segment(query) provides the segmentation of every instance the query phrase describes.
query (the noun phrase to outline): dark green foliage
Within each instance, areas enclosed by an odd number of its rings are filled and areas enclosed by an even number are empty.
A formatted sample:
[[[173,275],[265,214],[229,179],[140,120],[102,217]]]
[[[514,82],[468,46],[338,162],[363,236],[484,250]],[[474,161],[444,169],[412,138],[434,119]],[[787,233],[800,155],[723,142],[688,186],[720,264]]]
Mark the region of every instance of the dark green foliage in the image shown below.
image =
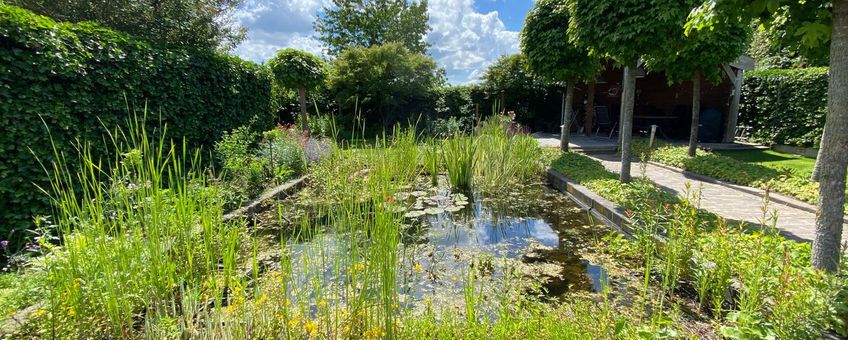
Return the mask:
[[[429,45],[423,40],[430,29],[428,22],[427,6],[427,0],[416,1],[398,0],[367,1],[355,0],[333,0],[333,5],[325,8],[318,18],[314,25],[321,41],[325,43],[331,55],[338,55],[348,48],[355,47],[371,47],[389,43],[398,43],[414,53],[425,53]]]
[[[287,48],[277,52],[276,56],[271,59],[268,63],[274,75],[275,82],[280,86],[290,89],[294,89],[303,88],[307,90],[311,90],[321,85],[327,73],[327,66],[325,62],[318,57],[307,52],[291,48]]]
[[[95,157],[105,156],[115,147],[104,145],[106,127],[125,126],[130,114],[147,104],[149,124],[156,129],[167,123],[169,137],[183,138],[192,146],[211,146],[225,131],[253,122],[267,127],[273,121],[270,115],[270,74],[266,69],[234,57],[206,52],[159,49],[141,40],[91,24],[58,24],[52,20],[13,6],[0,5],[0,121],[3,131],[0,135],[0,205],[0,239],[8,237],[13,230],[17,230],[12,238],[19,239],[35,214],[49,214],[46,197],[37,190],[33,183],[44,186],[48,177],[35,158],[50,162],[53,154],[46,124],[59,150],[74,155],[69,143],[77,139],[91,141]]]
[[[751,43],[746,54],[756,60],[756,69],[778,69],[812,67],[826,67],[829,62],[829,55],[820,53],[809,55],[805,55],[799,52],[797,47],[786,41],[787,36],[792,34],[783,28],[771,24],[768,28],[754,29]],[[755,25],[760,26],[757,22]]]
[[[499,59],[488,67],[482,77],[484,87],[491,93],[496,94],[503,93],[515,99],[525,97],[542,88],[543,84],[540,78],[530,72],[526,57],[522,53],[501,56]],[[506,102],[513,102],[507,99]]]
[[[588,57],[588,49],[575,46],[569,38],[568,26],[570,19],[566,3],[560,0],[538,0],[526,19],[525,24],[521,32],[521,50],[526,57],[526,61],[530,69],[536,74],[549,81],[588,80],[593,80],[600,67],[599,58]]]
[[[680,0],[568,0],[572,10],[570,30],[572,36],[579,44],[588,48],[597,56],[608,56],[621,63],[632,63],[644,54],[653,52],[662,47],[665,39],[678,35],[688,12]]]
[[[7,3],[28,9],[38,14],[48,16],[58,21],[72,23],[89,21],[154,42],[175,47],[193,47],[213,50],[217,48],[228,51],[245,38],[245,29],[238,26],[231,16],[241,2],[240,0],[167,0],[147,1],[125,0],[9,0]]]
[[[817,147],[820,142],[827,110],[828,68],[808,68],[806,69],[780,70],[763,70],[746,73],[743,85],[742,99],[740,107],[740,125],[752,126],[751,137],[758,142],[768,144],[782,144],[806,147]]]
[[[378,123],[383,127],[390,127],[396,122],[406,123],[406,119],[417,119],[418,115],[425,112],[433,104],[428,102],[431,97],[431,91],[443,82],[442,76],[437,70],[436,63],[431,57],[411,51],[399,44],[392,43],[368,48],[348,48],[334,61],[332,74],[329,81],[330,91],[334,94],[342,112],[346,115],[358,115],[360,110],[367,125],[374,126]]]
[[[699,73],[705,78],[715,83],[720,82],[724,75],[721,65],[735,61],[739,56],[743,54],[748,44],[750,36],[750,25],[742,20],[727,20],[717,23],[709,30],[694,31],[684,34],[685,15],[679,15],[677,24],[679,28],[663,47],[645,56],[646,64],[649,69],[663,71],[671,83],[677,83],[688,80],[692,80],[694,74]],[[681,14],[688,13],[694,6],[693,1],[686,1],[686,5],[681,5]]]

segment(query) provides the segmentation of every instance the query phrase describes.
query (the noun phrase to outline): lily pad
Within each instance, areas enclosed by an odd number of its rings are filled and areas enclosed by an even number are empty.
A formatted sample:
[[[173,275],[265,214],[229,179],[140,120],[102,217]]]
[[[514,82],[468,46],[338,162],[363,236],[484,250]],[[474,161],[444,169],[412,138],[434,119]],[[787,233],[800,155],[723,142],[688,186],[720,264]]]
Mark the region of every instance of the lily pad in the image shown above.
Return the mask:
[[[419,197],[425,196],[427,193],[424,191],[414,191],[410,193],[412,196]]]
[[[417,218],[426,214],[424,211],[420,210],[412,210],[414,211],[410,211],[405,214],[404,217],[409,218]]]
[[[469,204],[469,202],[467,201],[461,200],[463,201],[455,201],[454,204],[458,206],[464,206]]]
[[[434,207],[436,208],[428,208],[423,211],[424,213],[432,215],[437,215],[442,213],[446,210],[442,208]]]
[[[463,209],[463,207],[461,206],[451,206],[444,209],[445,211],[453,213],[453,212],[457,212]]]

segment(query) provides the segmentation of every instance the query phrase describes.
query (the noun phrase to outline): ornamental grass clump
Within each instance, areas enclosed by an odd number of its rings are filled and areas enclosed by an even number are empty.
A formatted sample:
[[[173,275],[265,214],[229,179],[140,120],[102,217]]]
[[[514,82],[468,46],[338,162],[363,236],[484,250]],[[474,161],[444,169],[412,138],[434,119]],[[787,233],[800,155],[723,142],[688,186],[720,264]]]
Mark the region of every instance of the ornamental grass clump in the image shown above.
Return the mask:
[[[238,223],[222,223],[222,204],[215,189],[206,186],[207,179],[201,170],[199,152],[191,152],[182,144],[175,144],[164,138],[164,130],[149,132],[142,120],[129,121],[128,131],[114,130],[111,141],[118,158],[109,164],[92,157],[90,143],[77,143],[78,155],[67,155],[55,148],[55,161],[46,165],[51,175],[51,187],[44,188],[53,206],[56,232],[62,245],[44,244],[49,250],[40,263],[47,275],[44,290],[49,291],[44,308],[29,325],[50,331],[45,336],[61,338],[110,337],[126,337],[133,333],[145,315],[160,315],[176,318],[182,314],[172,308],[188,296],[206,296],[213,306],[219,306],[226,288],[236,274],[236,264],[241,232]],[[78,172],[70,169],[69,162],[79,158]]]

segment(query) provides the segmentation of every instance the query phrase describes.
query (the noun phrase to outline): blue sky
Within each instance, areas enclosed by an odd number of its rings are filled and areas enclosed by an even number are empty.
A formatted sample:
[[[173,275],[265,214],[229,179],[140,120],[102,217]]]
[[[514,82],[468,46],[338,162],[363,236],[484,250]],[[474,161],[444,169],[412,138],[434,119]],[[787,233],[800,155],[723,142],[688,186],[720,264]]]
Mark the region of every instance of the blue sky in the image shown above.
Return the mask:
[[[432,45],[429,53],[447,72],[450,83],[477,82],[484,69],[501,55],[518,52],[518,35],[526,15],[534,0],[429,0],[429,13],[432,30],[426,39]],[[331,0],[247,0],[235,13],[234,18],[249,30],[247,40],[237,47],[234,53],[244,58],[258,62],[266,62],[279,48],[292,47],[323,55],[322,45],[315,38],[312,22],[320,9],[330,4]]]

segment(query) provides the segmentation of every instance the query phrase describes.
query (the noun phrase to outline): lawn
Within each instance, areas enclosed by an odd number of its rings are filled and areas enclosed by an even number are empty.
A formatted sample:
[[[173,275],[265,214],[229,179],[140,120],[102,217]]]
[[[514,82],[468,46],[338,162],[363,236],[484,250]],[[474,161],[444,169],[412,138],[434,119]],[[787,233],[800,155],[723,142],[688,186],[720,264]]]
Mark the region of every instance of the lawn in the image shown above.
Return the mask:
[[[757,149],[753,150],[716,150],[715,153],[748,163],[752,163],[775,169],[785,168],[792,171],[799,175],[808,176],[812,173],[815,163],[815,159],[796,155],[782,153],[767,149]]]

